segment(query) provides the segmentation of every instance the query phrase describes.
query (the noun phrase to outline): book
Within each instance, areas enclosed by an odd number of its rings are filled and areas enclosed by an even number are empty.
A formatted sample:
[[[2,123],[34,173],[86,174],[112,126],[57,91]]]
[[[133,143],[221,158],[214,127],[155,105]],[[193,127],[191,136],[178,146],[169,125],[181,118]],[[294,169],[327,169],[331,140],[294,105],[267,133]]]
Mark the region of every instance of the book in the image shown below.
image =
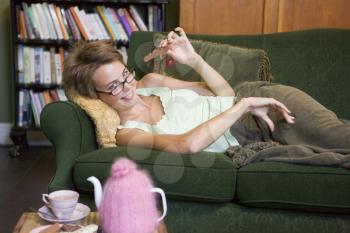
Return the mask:
[[[20,39],[25,39],[22,36],[21,29],[20,14],[21,11],[20,6],[16,5],[16,23],[17,33],[17,37]]]
[[[78,11],[80,12],[78,13],[83,25],[84,26],[86,31],[88,35],[89,40],[93,40],[97,39],[96,36],[95,30],[92,24],[94,23],[90,21],[89,17],[86,13],[84,9]]]
[[[55,29],[54,23],[53,23],[49,10],[48,5],[45,1],[44,3],[40,4],[39,5],[43,13],[45,20],[45,22],[47,26],[49,32],[50,38],[54,40],[59,39],[58,35]]]
[[[63,72],[64,65],[65,55],[65,51],[63,47],[59,47],[60,62],[61,64],[61,71]]]
[[[29,47],[29,55],[30,71],[30,83],[35,83],[35,54],[34,47]]]
[[[58,95],[57,90],[49,90],[50,95],[54,102],[55,101],[60,101],[60,99]]]
[[[30,77],[31,71],[30,52],[31,54],[30,50],[31,48],[27,46],[23,46],[23,71],[24,75],[23,82],[25,84],[29,84],[31,79]]]
[[[22,44],[19,44],[17,48],[17,66],[18,82],[20,83],[24,83],[24,68],[23,55],[23,51],[24,49]]]
[[[33,6],[29,6],[28,8],[29,14],[33,21],[35,29],[36,27],[39,35],[37,38],[38,39],[44,39],[43,31],[39,22],[38,16],[36,14],[33,8]]]
[[[126,31],[125,31],[115,10],[111,8],[106,8],[106,12],[110,19],[112,23],[112,25],[115,29],[117,36],[117,41],[127,41],[128,39],[128,37]]]
[[[60,23],[58,19],[58,17],[56,13],[55,6],[52,4],[47,4],[48,10],[50,14],[52,22],[53,22],[54,28],[56,32],[58,39],[64,39],[63,32],[61,28]]]
[[[24,103],[25,105],[24,98],[24,92],[23,90],[19,90],[18,107],[18,112],[17,125],[21,127],[21,125],[22,127],[24,123],[23,121],[24,117],[23,112],[24,114]]]
[[[18,36],[22,39],[27,39],[28,37],[27,32],[25,26],[24,12],[22,11],[20,11],[20,36]]]
[[[98,38],[98,33],[97,31],[98,27],[96,27],[94,20],[91,16],[92,15],[88,14],[83,10],[81,10],[81,13],[84,23],[86,26],[89,32],[89,36],[90,40],[97,40]]]
[[[71,28],[73,36],[73,39],[78,40],[82,39],[81,34],[77,25],[75,22],[73,17],[71,11],[67,9],[65,12],[66,17],[70,28]]]
[[[30,105],[30,98],[28,90],[20,90],[22,91],[24,96],[23,99],[23,106],[22,110],[23,120],[23,126],[27,126],[31,121],[32,123],[32,113]]]
[[[26,32],[26,39],[33,39],[35,38],[33,33],[32,30],[31,22],[29,17],[28,13],[24,11],[23,16],[24,25]]]
[[[38,99],[38,104],[39,102],[38,107],[39,116],[40,118],[40,114],[45,105],[45,100],[43,94],[43,92],[38,92],[34,94],[37,99]]]
[[[51,67],[50,52],[48,51],[44,51],[43,55],[44,59],[43,58],[44,62],[44,83],[46,84],[50,84],[51,82]]]
[[[80,17],[80,15],[78,7],[70,7],[69,9],[73,18],[76,23],[76,24],[78,27],[80,32],[85,40],[89,40],[89,35],[86,28],[85,27]]]
[[[36,126],[40,126],[40,101],[37,96],[32,90],[29,91],[30,97],[31,108],[33,113],[35,124]]]
[[[41,77],[42,73],[41,71],[43,64],[42,65],[43,48],[39,47],[34,47],[34,81],[36,84],[40,84],[43,78]]]
[[[113,39],[111,40],[116,40],[116,34],[113,29],[111,25],[109,20],[107,18],[105,11],[105,7],[103,6],[98,6],[96,7],[97,11],[97,12],[102,20],[103,23],[109,34],[109,36]]]
[[[154,12],[153,11],[153,7],[152,5],[148,5],[147,7],[148,11],[148,25],[149,31],[153,31],[154,30],[153,25],[153,19],[154,15],[153,17]]]
[[[127,19],[132,30],[133,31],[137,31],[139,30],[136,24],[133,19],[129,13],[126,8],[122,8]]]
[[[67,29],[64,22],[60,9],[58,6],[53,5],[54,10],[56,14],[59,26],[61,30],[62,34],[64,40],[69,40],[69,36],[67,30]]]
[[[52,102],[53,102],[53,100],[50,95],[49,91],[46,91],[42,92],[42,94],[45,104],[46,105]]]
[[[132,17],[136,23],[138,27],[141,31],[146,31],[148,30],[144,21],[141,17],[141,16],[138,11],[136,7],[134,5],[130,5],[129,7],[129,11]]]
[[[122,24],[124,29],[125,29],[126,32],[128,37],[130,38],[131,34],[133,31],[133,30],[128,20],[126,15],[125,14],[124,10],[121,8],[120,8],[116,10],[116,12],[118,16],[119,20]]]
[[[64,25],[67,31],[68,35],[68,39],[72,39],[74,38],[73,35],[72,29],[70,27],[68,23],[68,22],[65,11],[62,7],[61,9],[58,7],[55,8],[60,10],[60,12],[62,19]]]
[[[37,23],[34,17],[33,16],[32,12],[29,8],[27,4],[28,3],[22,2],[22,7],[24,11],[25,17],[28,22],[28,26],[30,27],[30,30],[32,34],[30,37],[30,39],[40,38],[40,32],[39,34]]]
[[[56,92],[60,101],[67,101],[68,100],[63,89],[56,89]]]
[[[117,14],[116,10],[115,10],[111,8],[107,8],[106,10],[108,15],[109,15],[112,21],[112,25],[115,27],[118,39],[117,37],[118,42],[119,41],[123,41],[124,42],[128,41],[128,37],[126,32],[123,27],[121,22]]]
[[[48,84],[57,84],[56,70],[55,53],[55,49],[56,48],[52,47],[50,49],[50,77],[51,77],[50,81],[48,80],[49,81],[44,83]]]
[[[55,71],[56,83],[59,85],[63,84],[62,83],[62,71],[61,58],[59,53],[55,53],[54,57],[55,67]]]
[[[111,38],[108,33],[106,29],[106,26],[105,28],[101,19],[98,14],[99,13],[94,13],[93,15],[101,32],[102,34],[102,39],[106,39],[107,40],[111,39]]]
[[[103,31],[103,30],[99,24],[98,19],[98,15],[93,13],[89,13],[91,14],[88,14],[88,16],[90,19],[92,23],[92,25],[95,30],[96,35],[98,40],[102,40],[106,39],[104,34]],[[96,17],[97,15],[97,19]]]
[[[31,5],[33,10],[34,16],[35,14],[37,18],[40,26],[40,29],[42,30],[43,38],[41,39],[50,39],[50,35],[48,27],[48,23],[47,25],[46,20],[42,9],[40,4],[39,3],[35,3]]]

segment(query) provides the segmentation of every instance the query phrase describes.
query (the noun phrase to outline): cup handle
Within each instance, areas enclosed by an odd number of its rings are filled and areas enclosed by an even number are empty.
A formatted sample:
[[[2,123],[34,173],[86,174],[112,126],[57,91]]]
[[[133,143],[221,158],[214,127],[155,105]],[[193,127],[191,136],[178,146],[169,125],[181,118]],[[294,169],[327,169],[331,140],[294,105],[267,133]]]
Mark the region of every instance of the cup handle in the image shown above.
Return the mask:
[[[151,192],[155,192],[160,194],[162,198],[163,213],[161,217],[157,219],[157,222],[159,222],[165,218],[167,211],[167,204],[165,194],[163,190],[159,188],[153,188],[152,187]]]
[[[43,202],[47,204],[48,206],[50,204],[49,199],[49,195],[47,194],[42,194],[42,198]]]

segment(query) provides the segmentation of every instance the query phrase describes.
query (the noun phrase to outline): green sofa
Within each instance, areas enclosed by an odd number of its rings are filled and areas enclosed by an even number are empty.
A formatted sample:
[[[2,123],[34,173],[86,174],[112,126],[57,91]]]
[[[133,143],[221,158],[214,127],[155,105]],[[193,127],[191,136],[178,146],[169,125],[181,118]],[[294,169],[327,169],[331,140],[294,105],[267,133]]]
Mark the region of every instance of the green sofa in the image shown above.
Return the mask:
[[[147,169],[154,179],[155,185],[164,189],[167,196],[169,208],[166,223],[170,233],[223,233],[230,232],[273,233],[288,232],[309,233],[350,232],[350,171],[344,168],[311,166],[272,162],[258,162],[236,169],[230,159],[225,154],[204,152],[194,155],[181,155],[164,152],[126,147],[98,149],[95,138],[94,127],[88,116],[75,104],[68,102],[58,102],[47,105],[41,115],[42,129],[55,147],[57,166],[56,173],[49,185],[49,191],[68,188],[78,190],[81,194],[81,201],[93,207],[93,187],[85,178],[94,175],[103,181],[107,178],[112,161],[121,156],[126,156],[136,161],[140,167]],[[304,90],[328,108],[337,113],[340,118],[350,119],[350,108],[348,102],[350,98],[350,30],[328,29],[311,30],[263,35],[237,35],[231,36],[191,35],[190,38],[206,40],[252,48],[262,48],[268,53],[275,82],[290,85]],[[148,32],[133,33],[130,43],[128,64],[135,67],[138,77],[151,70],[141,62],[143,57],[151,48],[153,34]]]

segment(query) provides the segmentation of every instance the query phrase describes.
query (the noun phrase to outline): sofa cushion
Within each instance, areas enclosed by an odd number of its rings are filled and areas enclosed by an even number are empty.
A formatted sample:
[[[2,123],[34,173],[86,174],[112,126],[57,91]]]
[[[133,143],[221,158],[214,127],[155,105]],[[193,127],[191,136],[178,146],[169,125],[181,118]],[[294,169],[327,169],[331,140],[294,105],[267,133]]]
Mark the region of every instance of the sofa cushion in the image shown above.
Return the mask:
[[[271,81],[272,77],[270,70],[270,65],[268,57],[265,51],[260,49],[254,49],[207,41],[190,39],[191,44],[199,55],[228,81],[233,87],[244,81],[252,81],[256,80]],[[153,64],[153,72],[159,73],[164,75],[171,76],[181,79],[195,81],[201,81],[202,79],[200,75],[191,68],[175,61],[173,65],[166,66],[167,61],[170,57],[164,53],[152,60]],[[165,38],[165,35],[160,33],[154,33],[154,44],[159,44],[161,40]]]
[[[243,167],[238,171],[237,192],[236,198],[239,203],[246,205],[257,207],[292,209],[307,211],[342,213],[350,213],[350,171],[342,168],[334,167],[309,166],[275,162],[258,162]]]
[[[125,156],[136,161],[140,167],[147,170],[153,179],[156,186],[163,188],[169,198],[185,199],[215,202],[226,202],[232,200],[235,192],[236,172],[231,161],[226,155],[206,152],[202,152],[196,155],[180,155],[172,153],[153,151],[145,149],[130,148],[124,147],[118,147],[116,148],[100,149],[84,155],[77,158],[73,169],[73,183],[78,191],[84,193],[88,193],[93,191],[93,185],[85,180],[90,176],[95,176],[103,182],[105,181],[108,176],[112,162],[118,157]]]

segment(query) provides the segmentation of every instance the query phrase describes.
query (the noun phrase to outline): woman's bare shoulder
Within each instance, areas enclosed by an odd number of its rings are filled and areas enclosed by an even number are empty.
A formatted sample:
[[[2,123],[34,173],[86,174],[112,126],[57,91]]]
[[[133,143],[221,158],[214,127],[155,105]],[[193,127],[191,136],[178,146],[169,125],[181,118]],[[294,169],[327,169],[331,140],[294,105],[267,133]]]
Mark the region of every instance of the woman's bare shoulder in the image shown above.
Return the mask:
[[[156,73],[149,73],[145,75],[138,81],[137,86],[137,88],[143,88],[154,87],[158,87],[165,86],[165,80],[166,76]]]
[[[137,88],[158,87],[167,87],[171,89],[189,89],[194,91],[201,95],[213,96],[214,94],[213,93],[207,86],[204,82],[196,82],[186,81],[175,78],[168,76],[156,73],[149,73],[142,77],[138,83]]]

